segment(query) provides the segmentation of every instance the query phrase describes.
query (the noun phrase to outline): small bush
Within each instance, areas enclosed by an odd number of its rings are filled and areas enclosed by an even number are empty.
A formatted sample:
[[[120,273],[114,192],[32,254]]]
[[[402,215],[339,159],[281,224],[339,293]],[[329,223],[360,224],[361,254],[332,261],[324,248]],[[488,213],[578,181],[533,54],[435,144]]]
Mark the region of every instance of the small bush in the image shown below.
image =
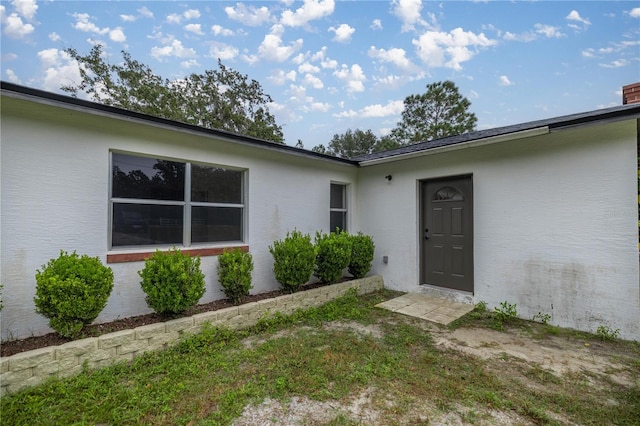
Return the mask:
[[[43,265],[41,270],[36,270],[36,294],[34,301],[36,308],[36,312],[48,318],[50,326],[64,337],[73,338],[77,337],[84,326],[91,324],[105,307],[113,287],[113,271],[108,267],[104,266],[97,257],[93,258],[86,255],[78,256],[75,251],[71,254],[61,251],[58,259],[51,259],[47,265]]]
[[[277,281],[282,285],[284,289],[290,292],[294,292],[298,290],[301,285],[309,281],[315,265],[315,250],[309,234],[303,234],[295,229],[289,233],[283,241],[274,241],[273,245],[268,248],[274,259],[274,265],[273,269]]]
[[[217,271],[219,281],[227,298],[231,299],[237,305],[243,296],[248,296],[251,288],[253,265],[251,254],[244,252],[240,249],[235,249],[230,251],[225,250],[223,254],[218,257],[218,262]]]
[[[198,256],[192,257],[177,250],[177,248],[167,252],[157,250],[145,263],[143,270],[138,272],[142,279],[141,286],[146,295],[146,302],[156,313],[167,315],[182,313],[196,304],[205,293],[204,275],[200,268],[200,260]]]
[[[316,243],[316,264],[314,274],[322,283],[336,283],[342,276],[343,271],[350,264],[351,254],[351,241],[348,233],[342,232],[323,234],[316,232],[315,245]]]
[[[517,318],[517,304],[511,304],[506,301],[500,303],[500,306],[494,309],[494,320],[495,318],[494,328],[500,330],[504,330],[504,324],[508,323]]]
[[[619,336],[619,329],[613,329],[610,327],[606,325],[597,326],[596,335],[601,338],[602,341],[612,341],[616,340]]]
[[[350,262],[348,265],[348,271],[355,279],[364,277],[370,270],[374,255],[375,246],[372,237],[359,232],[357,235],[350,235],[349,237],[351,244],[351,251]]]

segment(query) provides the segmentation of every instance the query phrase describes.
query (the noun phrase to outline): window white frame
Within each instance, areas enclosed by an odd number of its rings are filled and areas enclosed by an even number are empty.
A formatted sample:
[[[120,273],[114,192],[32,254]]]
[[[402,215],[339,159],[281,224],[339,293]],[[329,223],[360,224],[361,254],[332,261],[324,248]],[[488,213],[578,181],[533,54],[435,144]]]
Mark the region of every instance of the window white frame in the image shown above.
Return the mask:
[[[341,213],[344,221],[342,230],[348,231],[349,227],[349,216],[348,212],[349,208],[349,198],[348,193],[349,185],[345,183],[331,181],[330,184],[330,191],[329,214],[330,232],[335,232],[335,227],[333,226],[332,215],[336,213]],[[339,204],[333,195],[336,188],[341,188],[341,195]]]
[[[144,249],[175,246],[186,247],[194,247],[224,245],[231,243],[244,243],[246,239],[247,221],[246,201],[247,197],[247,180],[248,170],[224,165],[207,163],[147,154],[115,150],[109,152],[109,213],[108,246],[110,250],[125,249]],[[184,191],[184,200],[180,201],[134,198],[127,198],[113,197],[113,169],[114,165],[113,154],[122,154],[137,157],[162,160],[185,164]],[[151,244],[139,245],[113,245],[114,209],[114,204],[154,205],[159,206],[181,206],[183,214],[182,243]],[[191,200],[191,190],[192,168],[194,164],[200,166],[223,169],[231,171],[241,172],[240,203],[199,202]],[[192,243],[192,207],[212,207],[235,208],[241,209],[241,235],[239,240],[200,242]]]

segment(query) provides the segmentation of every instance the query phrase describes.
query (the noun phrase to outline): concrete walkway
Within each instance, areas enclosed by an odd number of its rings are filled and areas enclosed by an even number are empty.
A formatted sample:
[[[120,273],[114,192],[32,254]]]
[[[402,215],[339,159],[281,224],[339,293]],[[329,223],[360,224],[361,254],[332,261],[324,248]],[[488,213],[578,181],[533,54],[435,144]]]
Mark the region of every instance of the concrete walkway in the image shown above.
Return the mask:
[[[465,304],[441,298],[437,298],[418,293],[409,293],[381,303],[375,306],[385,309],[432,322],[443,325],[447,325],[457,319],[472,311],[474,307],[472,304]]]

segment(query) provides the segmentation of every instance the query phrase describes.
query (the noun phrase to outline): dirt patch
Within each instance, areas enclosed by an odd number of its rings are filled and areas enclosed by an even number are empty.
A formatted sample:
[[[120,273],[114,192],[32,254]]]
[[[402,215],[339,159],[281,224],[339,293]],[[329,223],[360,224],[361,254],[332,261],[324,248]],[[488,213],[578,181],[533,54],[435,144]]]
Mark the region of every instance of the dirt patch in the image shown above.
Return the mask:
[[[233,426],[244,426],[295,425],[323,425],[340,418],[345,418],[360,424],[378,424],[379,412],[372,407],[371,390],[365,390],[358,395],[344,402],[332,401],[316,401],[303,397],[294,397],[285,403],[271,399],[267,399],[259,405],[247,407],[239,418],[233,422]]]
[[[612,354],[599,352],[599,346],[588,343],[577,342],[553,336],[548,336],[542,341],[537,340],[511,332],[507,333],[484,328],[463,328],[452,331],[434,328],[432,332],[436,345],[445,348],[455,350],[484,359],[503,359],[507,357],[512,357],[553,373],[559,376],[570,373],[577,373],[586,372],[597,375],[605,375],[616,383],[626,386],[633,386],[634,382],[628,369],[625,365],[612,360]]]

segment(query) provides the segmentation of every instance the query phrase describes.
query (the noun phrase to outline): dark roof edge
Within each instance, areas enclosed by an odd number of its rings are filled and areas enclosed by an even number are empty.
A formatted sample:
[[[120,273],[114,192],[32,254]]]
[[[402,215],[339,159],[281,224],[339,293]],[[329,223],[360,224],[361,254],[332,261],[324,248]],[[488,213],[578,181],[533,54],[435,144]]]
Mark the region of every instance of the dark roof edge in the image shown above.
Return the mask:
[[[0,87],[3,94],[29,99],[39,102],[46,101],[55,105],[70,106],[90,111],[95,111],[142,121],[215,137],[225,140],[245,145],[249,145],[275,151],[285,152],[285,153],[355,166],[360,165],[357,161],[333,156],[274,142],[256,138],[218,129],[210,129],[190,124],[149,115],[81,99],[3,81],[0,81]]]
[[[426,152],[434,149],[509,135],[541,128],[548,128],[550,132],[602,122],[612,122],[640,116],[640,104],[621,105],[608,108],[567,115],[517,124],[471,132],[404,146],[392,150],[355,157],[354,160],[358,160],[360,164],[381,159],[391,159],[397,156],[417,155],[421,152]]]

